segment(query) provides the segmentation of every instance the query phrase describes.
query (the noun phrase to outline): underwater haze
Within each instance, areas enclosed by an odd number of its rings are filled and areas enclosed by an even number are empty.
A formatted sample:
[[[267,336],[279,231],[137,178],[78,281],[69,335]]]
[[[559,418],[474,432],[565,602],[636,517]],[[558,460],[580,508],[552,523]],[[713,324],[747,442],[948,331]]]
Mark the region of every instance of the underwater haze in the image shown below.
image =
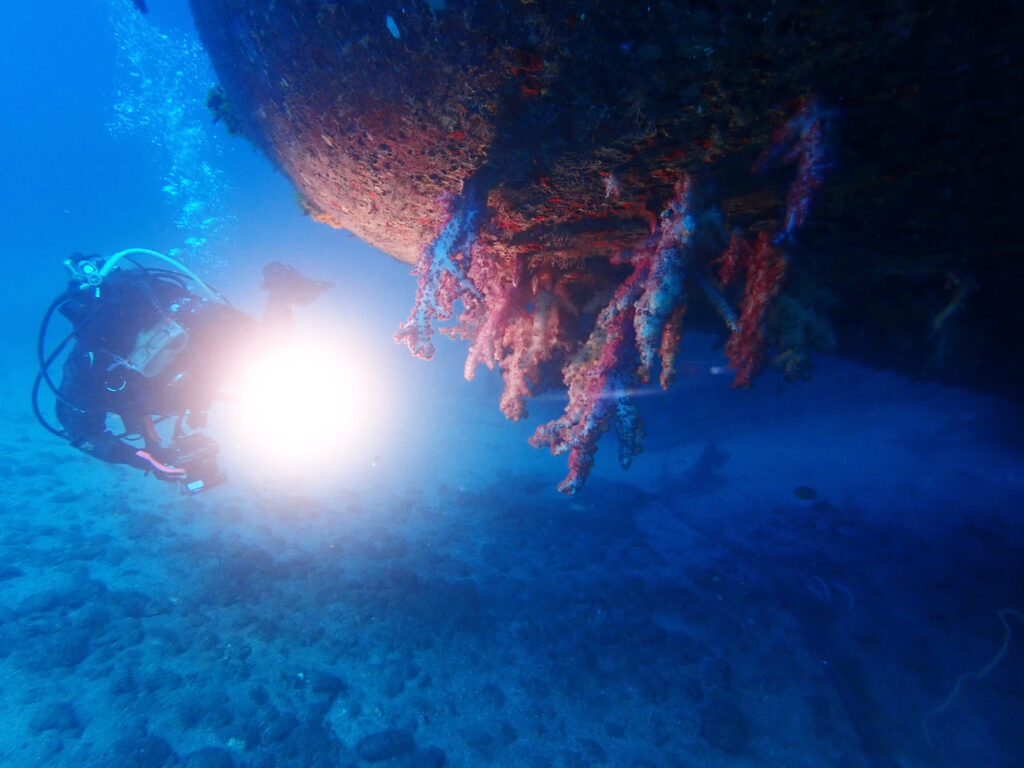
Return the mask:
[[[820,356],[809,381],[791,382],[767,371],[748,389],[732,388],[720,337],[685,335],[673,389],[638,393],[646,430],[645,451],[624,471],[606,444],[578,496],[557,493],[566,462],[527,443],[537,426],[561,414],[565,395],[538,395],[523,422],[506,421],[497,407],[503,384],[497,370],[463,379],[464,346],[443,338],[429,364],[392,340],[416,293],[410,267],[303,214],[290,185],[255,149],[211,120],[204,98],[216,79],[193,28],[186,0],[152,0],[145,15],[129,0],[4,4],[0,7],[4,265],[2,405],[0,419],[0,765],[150,768],[392,767],[613,768],[1019,768],[1024,762],[1024,415],[1019,403]],[[344,420],[303,440],[329,441],[274,455],[256,414],[241,401],[218,404],[205,431],[218,442],[227,482],[193,496],[128,466],[102,463],[45,430],[31,410],[40,322],[72,277],[62,262],[76,252],[108,256],[128,248],[152,249],[180,261],[253,317],[262,314],[261,267],[275,259],[335,286],[295,313],[294,337],[316,341],[318,354],[288,366],[284,397],[291,428],[322,427],[339,408]],[[71,330],[58,314],[47,331],[50,350]],[[40,411],[54,423],[54,395],[43,386]]]

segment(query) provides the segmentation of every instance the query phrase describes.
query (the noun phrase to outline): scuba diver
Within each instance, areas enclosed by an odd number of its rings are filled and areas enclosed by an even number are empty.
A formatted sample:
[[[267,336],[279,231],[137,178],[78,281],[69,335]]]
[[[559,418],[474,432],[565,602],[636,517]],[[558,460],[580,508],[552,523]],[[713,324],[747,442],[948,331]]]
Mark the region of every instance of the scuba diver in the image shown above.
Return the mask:
[[[204,428],[208,411],[245,348],[258,343],[270,332],[288,333],[292,307],[307,304],[334,284],[305,278],[293,268],[274,261],[264,266],[261,287],[269,294],[263,324],[236,308],[188,269],[163,254],[143,249],[128,249],[106,259],[75,254],[64,262],[73,275],[67,290],[49,306],[37,339],[40,370],[33,388],[33,409],[42,425],[85,453],[108,462],[131,465],[166,481],[179,482],[184,493],[198,493],[225,480],[216,463],[217,444],[198,430]],[[52,353],[45,353],[45,336],[55,310],[70,321],[74,329]],[[42,381],[55,393],[58,428],[48,422],[39,409],[38,394]],[[157,422],[176,416],[170,445],[164,445],[155,427]],[[59,385],[54,382],[48,370],[72,341]],[[132,255],[147,255],[167,263],[172,269],[143,267]],[[125,432],[116,435],[107,428],[107,416],[119,416]]]

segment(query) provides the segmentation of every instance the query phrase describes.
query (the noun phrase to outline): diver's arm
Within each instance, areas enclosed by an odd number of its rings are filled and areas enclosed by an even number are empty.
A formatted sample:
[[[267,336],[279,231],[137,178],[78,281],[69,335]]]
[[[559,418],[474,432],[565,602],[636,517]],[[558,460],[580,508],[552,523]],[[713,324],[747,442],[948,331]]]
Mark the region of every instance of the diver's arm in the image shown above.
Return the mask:
[[[91,456],[110,463],[129,464],[140,468],[144,468],[136,455],[136,448],[118,438],[105,427],[106,413],[83,411],[58,400],[57,416],[67,432],[68,439],[72,446]]]
[[[72,445],[87,454],[109,463],[126,464],[141,470],[151,471],[160,479],[173,479],[186,473],[184,469],[171,466],[159,460],[150,450],[139,449],[119,438],[105,428],[105,414],[90,413],[81,411],[59,402],[57,410],[58,416],[68,433],[68,438]]]
[[[56,404],[56,416],[64,428],[67,437],[72,446],[92,456],[111,463],[133,463],[135,449],[115,436],[106,429],[106,411],[96,403],[95,389],[100,385],[93,369],[93,355],[76,346],[65,361]]]
[[[76,348],[65,363],[56,406],[57,418],[64,428],[71,445],[89,455],[109,463],[126,464],[142,470],[152,470],[159,474],[177,474],[173,469],[154,459],[152,455],[120,439],[106,428],[107,411],[100,407],[89,407],[91,387],[96,386],[93,380],[90,357]]]
[[[56,415],[66,432],[68,439],[72,446],[91,456],[110,463],[130,464],[141,467],[135,454],[137,449],[116,436],[106,428],[106,413],[99,410],[86,410],[70,404],[74,391],[65,386],[66,378],[61,387],[61,397],[57,400]]]

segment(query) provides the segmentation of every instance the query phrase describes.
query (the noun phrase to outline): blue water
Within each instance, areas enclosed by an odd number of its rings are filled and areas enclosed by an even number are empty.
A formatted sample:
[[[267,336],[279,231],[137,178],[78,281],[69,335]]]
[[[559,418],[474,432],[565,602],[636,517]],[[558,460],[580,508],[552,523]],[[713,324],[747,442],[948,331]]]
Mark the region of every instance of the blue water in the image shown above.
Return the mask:
[[[564,399],[537,399],[525,424],[506,423],[498,412],[499,376],[462,379],[463,347],[443,340],[427,365],[390,339],[413,301],[415,283],[406,266],[302,216],[288,184],[254,150],[209,121],[202,102],[213,77],[194,38],[184,0],[153,1],[146,18],[119,0],[0,7],[3,186],[5,365],[0,432],[0,766],[553,766],[1018,767],[1024,750],[1024,455],[1021,408],[986,395],[921,383],[833,359],[820,359],[811,382],[790,385],[767,373],[748,391],[731,390],[713,339],[691,333],[684,341],[680,380],[672,392],[642,398],[648,447],[627,472],[618,469],[612,445],[603,447],[584,493],[570,500],[554,492],[565,464],[525,443],[536,425],[559,414]],[[329,332],[358,350],[358,374],[368,392],[363,427],[318,472],[283,471],[243,459],[245,446],[221,438],[230,483],[192,498],[135,471],[91,461],[37,426],[28,404],[38,320],[68,280],[61,261],[74,251],[108,254],[133,245],[173,253],[254,315],[261,311],[260,266],[275,258],[338,285],[296,318],[298,334]]]

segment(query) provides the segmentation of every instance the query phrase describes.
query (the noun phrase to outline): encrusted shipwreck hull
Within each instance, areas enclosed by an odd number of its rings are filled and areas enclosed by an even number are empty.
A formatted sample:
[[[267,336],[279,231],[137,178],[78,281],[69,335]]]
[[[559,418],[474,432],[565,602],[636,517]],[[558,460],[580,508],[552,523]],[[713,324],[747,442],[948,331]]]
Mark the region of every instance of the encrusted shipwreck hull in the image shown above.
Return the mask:
[[[495,241],[539,258],[586,259],[632,243],[648,229],[684,169],[720,162],[748,146],[753,148],[731,165],[744,175],[789,100],[803,95],[809,85],[804,79],[780,91],[778,82],[752,90],[765,74],[730,61],[730,83],[721,79],[722,60],[741,56],[726,47],[718,17],[680,12],[670,3],[649,11],[634,3],[405,3],[403,13],[376,2],[266,2],[193,0],[194,14],[230,105],[229,125],[251,139],[292,179],[312,217],[349,230],[398,258],[413,264],[447,215],[443,196],[460,192],[464,180],[486,165],[494,179],[488,205],[496,213],[490,227]]]
[[[989,3],[986,17],[968,3],[875,5],[848,0],[733,2],[561,2],[418,0],[390,6],[369,0],[190,0],[197,25],[221,81],[209,100],[218,118],[257,145],[293,181],[303,206],[315,219],[346,229],[417,269],[422,281],[416,309],[400,335],[416,352],[429,354],[430,320],[448,319],[463,302],[456,332],[472,340],[471,362],[501,367],[508,388],[525,396],[545,383],[545,370],[555,366],[573,398],[573,376],[597,359],[613,324],[632,326],[622,343],[637,346],[642,379],[653,333],[661,333],[663,380],[682,321],[732,333],[730,355],[743,383],[768,359],[792,374],[804,374],[810,349],[827,348],[922,375],[1018,392],[1023,377],[1007,350],[1014,335],[1001,315],[1016,297],[1023,268],[1014,218],[1021,208],[1022,151],[1012,138],[1024,108],[1023,15],[1018,3]],[[630,279],[648,308],[643,318],[610,310]],[[639,362],[623,350],[605,356],[612,379],[635,376]],[[722,270],[728,261],[744,279],[728,288]],[[589,412],[605,429],[612,416]],[[577,446],[550,446],[571,456]],[[693,218],[686,229],[672,217]]]

